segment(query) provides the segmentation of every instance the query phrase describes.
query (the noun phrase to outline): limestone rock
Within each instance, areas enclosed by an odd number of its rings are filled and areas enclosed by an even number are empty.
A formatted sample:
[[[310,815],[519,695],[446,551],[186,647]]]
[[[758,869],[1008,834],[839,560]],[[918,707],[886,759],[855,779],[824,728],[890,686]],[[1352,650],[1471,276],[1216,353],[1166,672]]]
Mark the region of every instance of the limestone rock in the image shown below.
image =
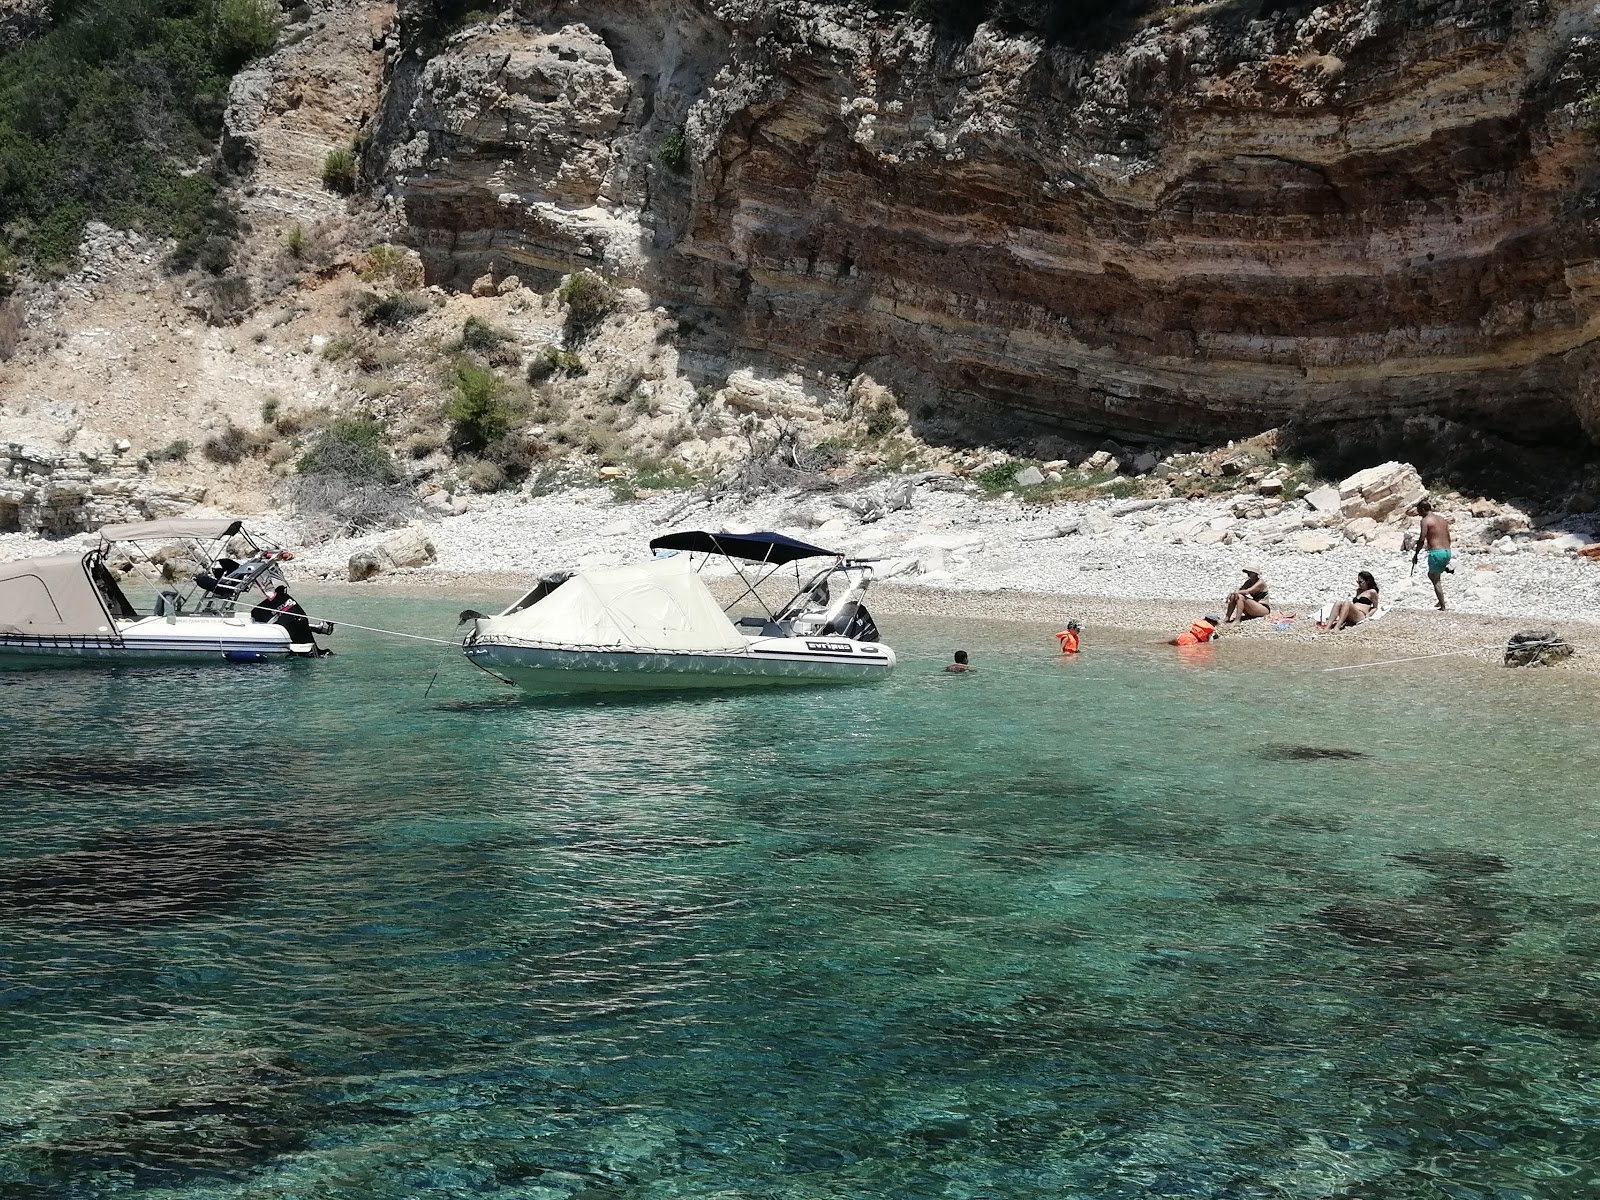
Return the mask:
[[[1104,535],[1112,533],[1116,527],[1115,521],[1106,513],[1093,509],[1088,509],[1080,521],[1080,529],[1083,533],[1093,535]]]
[[[1155,470],[1160,461],[1155,454],[1150,452],[1145,452],[1135,457],[1132,461],[1131,468],[1134,474],[1141,475],[1147,474]]]
[[[488,297],[496,294],[496,286],[492,274],[484,274],[475,279],[471,286],[471,294],[476,297]]]
[[[381,574],[386,569],[383,560],[372,550],[361,550],[352,555],[348,561],[347,568],[348,579],[352,582],[361,582]]]
[[[1028,466],[1014,475],[1014,483],[1020,487],[1028,487],[1037,486],[1045,482],[1045,475],[1037,466]]]
[[[1417,470],[1411,464],[1391,461],[1356,473],[1342,481],[1339,488],[1341,511],[1348,518],[1368,517],[1381,522],[1393,516],[1402,515],[1427,495]]]
[[[1340,511],[1340,490],[1331,486],[1325,485],[1307,492],[1303,498],[1311,509],[1319,513],[1337,515]]]
[[[1509,640],[1505,651],[1504,664],[1511,667],[1528,666],[1550,666],[1575,654],[1573,646],[1553,630],[1530,630],[1517,631]]]
[[[1321,531],[1306,531],[1290,537],[1287,541],[1289,548],[1300,553],[1320,553],[1332,550],[1340,541],[1332,535]]]
[[[1346,523],[1343,528],[1344,536],[1352,542],[1365,543],[1371,542],[1376,535],[1379,528],[1378,522],[1369,517],[1360,517]]]
[[[391,568],[409,568],[427,565],[436,561],[436,551],[434,545],[420,529],[413,527],[399,531],[383,541],[377,548],[378,556]]]

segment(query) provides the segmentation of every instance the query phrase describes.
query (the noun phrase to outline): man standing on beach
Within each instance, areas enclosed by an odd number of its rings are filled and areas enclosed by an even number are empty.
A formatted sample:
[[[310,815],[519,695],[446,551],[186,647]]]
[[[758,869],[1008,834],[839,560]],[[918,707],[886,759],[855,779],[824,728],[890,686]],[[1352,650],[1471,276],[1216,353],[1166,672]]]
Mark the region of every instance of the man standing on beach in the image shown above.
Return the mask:
[[[1450,526],[1448,520],[1432,511],[1431,503],[1425,499],[1418,502],[1416,507],[1421,519],[1419,535],[1413,558],[1413,571],[1422,552],[1426,549],[1428,556],[1428,577],[1434,588],[1438,609],[1444,610],[1446,606],[1442,585],[1442,574],[1454,571],[1449,565],[1452,556]]]

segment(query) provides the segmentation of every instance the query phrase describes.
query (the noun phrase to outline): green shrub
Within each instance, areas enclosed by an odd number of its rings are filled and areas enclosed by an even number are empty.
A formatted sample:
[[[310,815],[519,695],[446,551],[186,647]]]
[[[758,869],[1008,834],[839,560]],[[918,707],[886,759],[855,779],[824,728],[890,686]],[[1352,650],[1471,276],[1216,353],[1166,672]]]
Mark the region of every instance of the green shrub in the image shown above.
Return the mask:
[[[417,265],[403,248],[386,244],[371,246],[366,252],[362,264],[358,271],[359,277],[368,282],[388,281],[403,289],[414,288],[422,283],[421,273]]]
[[[358,305],[359,318],[364,325],[376,327],[396,327],[427,311],[430,306],[424,298],[412,292],[399,292],[391,295],[370,297]]]
[[[370,417],[359,416],[334,419],[322,430],[300,457],[296,469],[303,475],[338,476],[356,481],[378,484],[390,484],[399,480],[400,472],[392,454],[384,444],[382,423]]]
[[[570,274],[563,282],[558,292],[559,299],[567,308],[566,322],[571,333],[580,336],[588,332],[616,307],[619,299],[616,290],[599,275],[585,269]]]
[[[460,339],[460,348],[480,352],[489,352],[514,339],[516,335],[497,327],[474,316],[469,316],[464,323]]]
[[[359,181],[359,161],[355,151],[350,148],[341,148],[329,152],[324,158],[321,175],[324,189],[343,195],[350,195],[356,191]]]
[[[303,226],[297,223],[288,230],[284,237],[285,248],[291,257],[297,260],[304,259],[306,252],[306,234]]]
[[[0,211],[22,255],[37,265],[67,264],[75,257],[84,222],[91,218],[185,243],[227,229],[211,229],[218,182],[205,173],[187,174],[188,164],[211,155],[219,132],[230,75],[240,64],[249,35],[241,42],[239,22],[221,19],[229,0],[102,0],[54,5],[55,24],[45,34],[5,54],[0,79]]]
[[[493,372],[469,362],[457,363],[453,373],[451,398],[446,403],[444,412],[451,425],[450,445],[457,452],[478,453],[507,434],[518,415],[516,408],[505,398],[507,383]]]
[[[281,399],[277,397],[269,397],[260,404],[260,417],[263,425],[273,425],[277,419],[281,408]]]
[[[231,70],[236,70],[252,59],[272,49],[277,40],[280,24],[279,7],[275,0],[218,0],[216,7],[216,24],[218,51],[225,63],[231,64]]]
[[[548,345],[532,356],[527,368],[527,379],[529,383],[539,383],[560,372],[570,377],[585,375],[588,367],[577,354]]]
[[[676,172],[683,172],[688,166],[688,145],[685,131],[681,127],[668,134],[661,142],[657,152],[658,161],[670,170]]]
[[[348,339],[333,339],[326,344],[321,351],[321,355],[324,360],[330,362],[338,362],[348,357],[353,349],[353,345]]]
[[[475,492],[486,493],[498,491],[505,487],[508,481],[506,471],[497,463],[485,460],[474,459],[464,463],[458,467],[458,475],[462,481]]]
[[[157,464],[165,462],[179,462],[187,460],[191,450],[191,445],[187,440],[179,439],[171,442],[165,446],[151,451],[144,456],[146,461],[152,464]]]
[[[208,439],[202,449],[203,456],[210,462],[228,465],[236,464],[248,456],[255,448],[254,441],[248,433],[230,423],[223,432]]]

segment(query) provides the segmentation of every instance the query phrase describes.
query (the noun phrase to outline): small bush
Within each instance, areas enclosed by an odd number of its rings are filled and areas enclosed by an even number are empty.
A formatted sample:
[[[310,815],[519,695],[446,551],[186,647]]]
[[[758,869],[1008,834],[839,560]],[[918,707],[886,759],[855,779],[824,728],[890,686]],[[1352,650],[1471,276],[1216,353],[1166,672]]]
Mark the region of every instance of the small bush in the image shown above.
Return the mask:
[[[234,275],[213,279],[207,288],[206,303],[206,316],[209,323],[216,325],[237,323],[245,314],[252,304],[252,294],[249,281],[242,276]]]
[[[459,343],[461,349],[486,353],[494,350],[506,343],[514,340],[515,335],[471,315],[464,323]]]
[[[339,362],[350,355],[354,346],[348,339],[335,339],[328,342],[323,348],[321,355],[324,360],[330,362]]]
[[[360,482],[386,485],[396,483],[401,476],[394,458],[383,442],[383,425],[371,417],[346,417],[334,420],[322,431],[301,456],[296,468],[300,474],[311,476],[338,476]]]
[[[422,459],[445,448],[445,439],[435,431],[418,431],[411,434],[405,441],[405,450],[412,459]]]
[[[570,333],[580,337],[588,332],[616,307],[619,299],[616,290],[600,276],[587,270],[581,270],[570,275],[564,280],[558,292],[559,299],[567,308],[566,322]]]
[[[325,189],[343,195],[350,195],[356,191],[359,181],[359,161],[354,149],[344,148],[331,151],[324,158],[322,169],[322,182]]]
[[[218,0],[216,11],[217,43],[224,60],[236,69],[252,59],[272,49],[277,40],[280,26],[279,7],[275,0]]]
[[[571,377],[584,375],[587,371],[586,365],[578,355],[548,345],[533,355],[527,368],[527,379],[529,383],[539,383],[559,372]]]
[[[455,367],[452,380],[452,394],[443,411],[451,426],[450,445],[457,452],[478,453],[508,433],[518,414],[516,408],[505,399],[506,382],[493,372],[468,362],[461,362]]]
[[[281,407],[281,399],[275,396],[266,398],[260,405],[260,417],[263,425],[272,425],[276,421]]]
[[[246,458],[255,449],[253,440],[247,432],[231,424],[224,431],[208,439],[202,449],[203,456],[210,462],[227,465],[234,465]]]
[[[905,418],[898,405],[888,398],[884,398],[864,412],[862,416],[867,435],[873,439],[882,439],[902,430],[905,425]]]
[[[165,446],[151,451],[144,456],[146,461],[151,464],[157,464],[167,462],[179,462],[187,460],[192,448],[187,440],[179,439],[171,442]]]
[[[425,299],[413,292],[400,292],[387,296],[369,298],[358,305],[358,313],[362,324],[372,327],[398,327],[429,310],[429,304]]]
[[[0,296],[0,362],[8,361],[15,353],[20,343],[24,327],[20,309],[11,299]]]
[[[357,273],[362,280],[369,282],[389,281],[402,289],[412,289],[422,284],[422,274],[419,266],[403,248],[385,244],[369,247]]]
[[[460,466],[457,472],[462,482],[476,492],[487,493],[498,491],[504,488],[508,482],[506,471],[497,463],[485,460],[471,460]]]
[[[307,240],[304,227],[297,223],[288,230],[284,238],[285,249],[293,259],[300,260],[306,256]]]
[[[657,152],[658,161],[670,170],[676,172],[683,172],[688,164],[688,145],[685,130],[679,128],[670,133],[662,140]]]

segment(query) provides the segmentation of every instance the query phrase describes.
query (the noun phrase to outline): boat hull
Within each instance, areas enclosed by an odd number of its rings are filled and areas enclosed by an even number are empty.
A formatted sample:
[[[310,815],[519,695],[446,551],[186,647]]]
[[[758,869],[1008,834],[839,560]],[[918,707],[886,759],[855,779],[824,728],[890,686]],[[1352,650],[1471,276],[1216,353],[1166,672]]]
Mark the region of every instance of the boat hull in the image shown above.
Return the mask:
[[[278,626],[207,617],[180,617],[172,623],[158,617],[118,624],[116,636],[50,636],[0,635],[0,669],[26,669],[127,664],[155,664],[247,662],[296,657],[311,653],[312,646],[296,647],[289,642],[287,631]]]
[[[580,649],[551,647],[505,641],[470,641],[462,647],[468,659],[493,674],[529,692],[547,694],[594,692],[646,692],[765,686],[869,683],[889,677],[896,658],[889,647],[838,639],[765,638],[752,640],[745,651],[729,653],[667,653],[618,649]]]

